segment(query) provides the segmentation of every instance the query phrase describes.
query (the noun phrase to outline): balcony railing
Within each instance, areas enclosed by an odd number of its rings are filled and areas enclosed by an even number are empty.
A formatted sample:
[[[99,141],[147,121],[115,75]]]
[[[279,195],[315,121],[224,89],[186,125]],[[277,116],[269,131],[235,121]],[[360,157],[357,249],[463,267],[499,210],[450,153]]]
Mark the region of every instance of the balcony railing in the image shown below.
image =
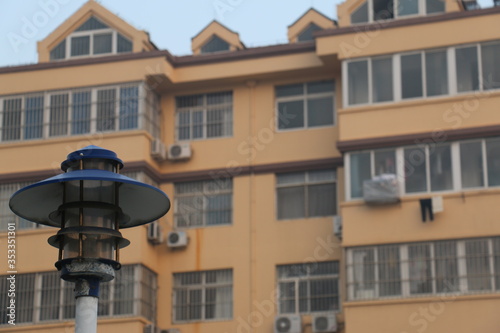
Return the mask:
[[[159,120],[160,114],[159,97],[143,83],[128,83],[119,85],[81,88],[59,91],[53,91],[10,96],[0,96],[0,143],[45,139],[81,135],[93,135],[103,133],[141,129],[148,131],[154,138],[159,138]]]

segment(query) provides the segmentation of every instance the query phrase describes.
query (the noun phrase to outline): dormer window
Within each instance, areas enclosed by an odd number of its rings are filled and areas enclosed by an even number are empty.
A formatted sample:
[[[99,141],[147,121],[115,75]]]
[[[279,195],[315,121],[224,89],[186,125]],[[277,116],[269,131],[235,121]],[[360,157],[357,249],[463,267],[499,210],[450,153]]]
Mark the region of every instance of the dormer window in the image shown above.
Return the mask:
[[[91,17],[50,51],[50,60],[61,60],[73,58],[95,56],[114,54],[119,53],[132,52],[132,41],[130,40],[95,17]]]
[[[376,21],[402,18],[416,16],[420,16],[444,12],[445,10],[445,1],[441,0],[368,0],[362,3],[357,9],[352,12],[351,17],[351,24],[368,23],[376,22]]]
[[[306,29],[305,29],[299,34],[297,39],[299,42],[310,41],[314,40],[313,33],[322,29],[321,27],[313,23],[310,23],[307,27]]]
[[[228,51],[230,50],[230,46],[229,43],[214,34],[209,40],[208,42],[204,44],[201,48],[201,52],[202,54],[219,52]]]

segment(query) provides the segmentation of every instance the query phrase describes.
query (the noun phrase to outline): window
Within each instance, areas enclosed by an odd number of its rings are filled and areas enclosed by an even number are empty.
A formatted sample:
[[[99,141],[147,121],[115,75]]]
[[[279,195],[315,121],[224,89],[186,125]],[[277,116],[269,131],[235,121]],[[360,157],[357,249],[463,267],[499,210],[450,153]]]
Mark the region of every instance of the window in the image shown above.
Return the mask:
[[[178,140],[190,140],[232,136],[233,100],[232,92],[215,93],[177,97],[176,100],[176,135]]]
[[[417,15],[419,12],[419,1],[417,0],[398,0],[397,3],[397,12],[398,16],[402,16]]]
[[[365,104],[398,101],[409,99],[451,95],[475,91],[482,91],[500,88],[500,67],[496,64],[500,58],[500,43],[498,41],[467,46],[453,47],[446,49],[437,49],[415,52],[408,54],[396,54],[364,59],[345,60],[343,67],[345,92],[344,99],[346,106],[353,106]],[[402,82],[395,86],[394,82]],[[450,67],[455,62],[454,68]]]
[[[115,130],[115,123],[116,101],[116,89],[103,89],[97,91],[97,118],[96,127],[97,131],[101,132],[106,131],[111,131]]]
[[[44,96],[34,96],[32,97],[27,97],[25,100],[25,124],[24,139],[28,140],[31,139],[37,139],[42,138],[43,134],[43,120],[44,100]]]
[[[351,15],[351,24],[366,23],[368,22],[368,2],[366,1],[356,9]]]
[[[174,218],[176,227],[196,227],[232,224],[232,204],[233,188],[232,179],[219,179],[217,180],[211,180],[190,182],[178,183],[175,184],[175,211]]]
[[[232,319],[233,313],[233,274],[231,269],[225,269],[223,270],[217,270],[196,272],[178,273],[174,273],[173,300],[174,304],[173,323],[212,320],[219,320]]]
[[[2,134],[2,141],[10,141],[19,140],[21,137],[21,122],[22,102],[22,98],[15,98],[11,99],[4,99],[3,104],[3,111]]]
[[[91,127],[91,91],[81,91],[73,92],[72,96],[73,100],[72,115],[72,122],[71,126],[73,135],[88,133],[90,133]]]
[[[319,171],[299,172],[277,174],[277,214],[279,220],[287,219],[317,217],[335,215],[337,203],[336,192],[336,174],[334,170],[317,170]]]
[[[395,18],[394,17],[394,1],[392,0],[374,0],[372,1],[373,7],[373,13],[372,17],[373,21],[386,20]]]
[[[50,51],[50,59],[51,61],[56,60],[66,59],[66,40],[64,40],[61,42],[54,48]]]
[[[22,274],[16,275],[16,323],[29,323],[36,324],[46,322],[52,322],[74,318],[75,312],[74,284],[61,280],[58,272],[49,272]],[[115,279],[111,281],[101,285],[98,309],[98,316],[105,317],[113,317],[117,315],[142,316],[151,321],[155,320],[156,296],[156,274],[141,265],[124,265],[121,270],[117,271]],[[0,297],[1,313],[0,325],[6,325],[9,318],[6,315],[9,298],[7,294],[9,290],[7,276],[0,276]]]
[[[348,84],[348,89],[347,89],[349,97],[348,100],[350,105],[360,104],[364,104],[369,102],[368,73],[368,60],[362,60],[360,61],[356,61],[348,62],[347,68]]]
[[[441,13],[445,11],[445,2],[441,0],[367,0],[351,14],[351,24],[362,23],[370,23],[383,20],[387,20],[397,18],[402,18],[419,15]]]
[[[473,141],[471,142],[466,142],[460,143],[460,165],[462,170],[461,174],[462,188],[469,188],[480,187],[484,186],[482,143],[481,141]]]
[[[58,136],[67,135],[68,125],[69,96],[68,92],[63,94],[55,94],[50,96],[50,125],[49,136]]]
[[[382,149],[377,151],[367,152],[352,153],[349,155],[350,175],[349,181],[350,189],[350,198],[359,198],[363,196],[363,183],[365,180],[369,180],[374,176],[385,174],[397,174],[396,165],[397,165],[396,158],[396,153],[394,149]]]
[[[314,32],[322,30],[322,28],[317,25],[313,23],[311,23],[299,34],[297,39],[299,42],[310,41],[314,40],[313,33],[314,35]]]
[[[455,50],[456,56],[457,87],[458,92],[474,91],[479,89],[478,61],[477,50],[477,46],[470,47],[458,48]]]
[[[498,64],[498,59],[500,59],[500,43],[496,42],[497,43],[482,44],[481,47],[482,71],[483,85],[483,89],[487,90],[492,89],[500,89],[500,67]]]
[[[201,48],[201,52],[202,54],[209,53],[213,53],[217,52],[228,51],[230,50],[230,46],[227,42],[216,35],[213,35],[208,42],[204,44]]]
[[[130,83],[117,86],[111,86],[95,88],[75,89],[64,91],[47,92],[17,96],[0,96],[0,103],[1,141],[16,141],[40,139],[73,135],[80,135],[99,132],[125,130],[143,129],[152,134],[156,139],[159,135],[159,97],[143,83]]]
[[[345,177],[348,182],[347,197],[353,199],[363,197],[363,182],[384,173],[395,174],[400,181],[402,192],[407,194],[431,192],[452,191],[475,188],[500,186],[500,138],[480,139],[423,145],[359,152],[352,152],[348,154],[348,172]],[[399,164],[402,168],[398,169]]]
[[[10,210],[9,205],[9,201],[11,196],[17,191],[22,188],[31,184],[30,182],[22,182],[18,183],[12,183],[0,184],[0,232],[7,232],[8,223],[16,223],[16,230],[37,228],[39,226],[35,223],[33,223],[23,219],[16,215]]]
[[[392,59],[387,57],[383,57],[381,58],[376,58],[372,59],[372,90],[373,102],[380,102],[389,101],[393,100],[393,78]]]
[[[407,98],[420,97],[423,95],[423,90],[422,69],[422,65],[421,54],[401,55],[401,71],[402,97],[403,99]]]
[[[448,86],[448,79],[447,60],[447,56],[446,51],[430,51],[425,53],[425,64],[426,68],[425,72],[426,82],[427,96],[432,96],[445,95],[449,93]]]
[[[91,17],[66,38],[53,48],[50,52],[50,60],[61,60],[74,57],[91,56],[111,54],[115,53],[132,52],[132,42],[127,38],[115,30],[114,30],[95,17]]]
[[[500,237],[459,240],[453,240],[353,248],[347,249],[347,261],[348,291],[350,300],[375,299],[382,297],[412,297],[442,293],[468,293],[489,292],[500,290],[500,280],[498,276],[500,272],[500,257],[495,250],[500,248]]]
[[[306,313],[339,311],[340,307],[339,282],[339,265],[337,261],[330,261],[328,262],[321,262],[300,264],[282,265],[277,267],[278,282],[278,311],[280,314],[299,313]]]
[[[280,130],[334,125],[334,81],[318,81],[314,82],[277,86],[276,89],[276,94],[278,117],[277,123]]]

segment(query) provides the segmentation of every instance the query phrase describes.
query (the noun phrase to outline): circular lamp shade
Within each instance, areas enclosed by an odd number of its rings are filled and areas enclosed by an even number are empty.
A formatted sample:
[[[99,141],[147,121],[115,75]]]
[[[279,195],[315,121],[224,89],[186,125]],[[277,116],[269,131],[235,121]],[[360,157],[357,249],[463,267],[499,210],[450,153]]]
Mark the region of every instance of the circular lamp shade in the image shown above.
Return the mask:
[[[158,219],[167,213],[170,208],[170,200],[164,192],[157,188],[111,171],[92,169],[85,170],[77,170],[58,175],[25,187],[14,193],[9,202],[11,210],[17,215],[27,220],[49,226],[61,228],[61,222],[56,219],[51,218],[51,214],[57,211],[63,203],[65,183],[83,180],[92,180],[118,183],[118,204],[126,218],[119,220],[119,228],[128,228],[151,222]]]

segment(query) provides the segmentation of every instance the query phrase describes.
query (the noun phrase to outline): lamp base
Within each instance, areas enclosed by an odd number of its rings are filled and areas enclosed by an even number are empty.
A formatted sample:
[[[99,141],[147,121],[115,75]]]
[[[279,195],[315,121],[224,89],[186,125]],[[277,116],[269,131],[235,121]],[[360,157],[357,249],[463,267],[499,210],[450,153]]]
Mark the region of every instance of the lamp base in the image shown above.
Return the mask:
[[[118,262],[104,259],[93,259],[71,258],[58,261],[55,265],[60,272],[62,280],[73,282],[83,279],[97,279],[98,281],[107,282],[113,280],[115,276],[115,270],[118,270],[121,266]]]

